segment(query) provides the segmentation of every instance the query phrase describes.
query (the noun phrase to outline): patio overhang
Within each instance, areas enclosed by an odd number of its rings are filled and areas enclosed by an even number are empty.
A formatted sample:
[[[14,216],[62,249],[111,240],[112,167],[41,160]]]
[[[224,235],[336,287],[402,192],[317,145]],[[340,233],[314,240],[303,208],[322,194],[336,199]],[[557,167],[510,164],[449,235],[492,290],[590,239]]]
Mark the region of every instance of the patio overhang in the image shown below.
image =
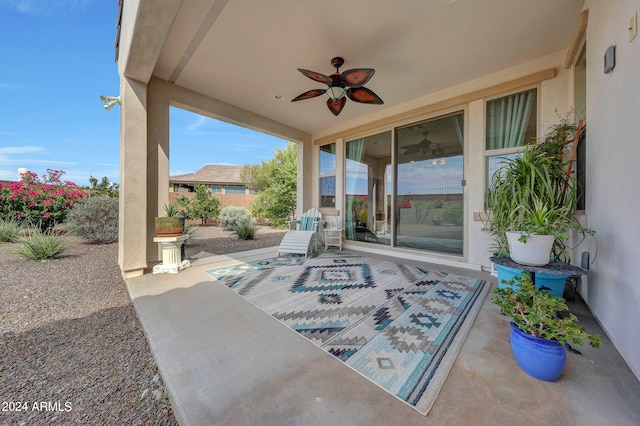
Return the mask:
[[[173,0],[132,0],[124,2],[118,44],[120,73],[127,78],[146,83],[154,77],[316,136],[330,134],[413,106],[420,98],[481,77],[567,49],[583,4],[581,0],[562,1],[544,0],[535,2],[494,0],[479,2],[420,1],[374,7],[367,1],[341,2],[297,5],[285,0],[265,2],[253,0],[203,0],[184,2]],[[349,102],[337,119],[325,107],[323,98],[292,104],[288,101],[306,90],[322,86],[302,76],[296,68],[303,68],[329,74],[333,71],[329,59],[340,54],[345,60],[344,69],[370,67],[377,71],[366,85],[383,98],[385,105],[373,106]],[[284,100],[275,100],[274,95],[282,95]]]
[[[520,84],[534,71],[555,74],[555,62],[540,60],[566,51],[582,6],[582,0],[537,2],[493,0],[486,2],[414,2],[392,7],[373,7],[367,2],[298,5],[287,1],[263,2],[255,0],[202,0],[189,2],[134,0],[122,2],[117,46],[123,105],[121,187],[125,193],[121,229],[121,248],[120,263],[125,274],[138,274],[159,258],[158,250],[149,237],[132,237],[132,232],[151,234],[151,221],[165,201],[164,189],[168,184],[169,138],[169,105],[297,142],[299,147],[299,210],[315,204],[313,141],[317,143],[364,129],[378,128],[443,108],[490,87],[506,89],[515,82]],[[324,100],[312,99],[294,104],[288,101],[300,93],[320,85],[299,74],[297,67],[331,74],[330,58],[339,55],[346,59],[343,69],[370,67],[377,71],[366,86],[384,98],[384,105],[366,105],[350,101],[337,118],[327,110]],[[505,74],[504,70],[521,67]]]
[[[171,105],[286,139],[298,143],[298,211],[319,206],[319,143],[335,143],[341,160],[336,175],[344,177],[346,143],[356,138],[388,132],[445,114],[464,114],[464,255],[451,261],[462,267],[487,267],[490,252],[478,213],[482,210],[487,165],[485,137],[487,96],[499,96],[498,90],[538,90],[538,135],[579,102],[588,127],[585,167],[588,186],[584,219],[600,236],[597,260],[579,286],[581,293],[637,376],[639,372],[640,330],[629,330],[627,324],[635,322],[640,291],[634,279],[640,272],[640,264],[629,260],[628,254],[638,252],[638,240],[633,238],[640,201],[633,197],[640,174],[637,164],[640,121],[631,119],[640,112],[640,88],[635,71],[640,67],[639,38],[629,37],[629,21],[638,15],[635,2],[602,2],[594,0],[487,0],[481,1],[411,0],[397,4],[372,4],[370,0],[310,2],[286,0],[127,0],[120,3],[122,10],[117,47],[121,87],[121,175],[119,263],[125,276],[138,276],[159,260],[159,248],[153,242],[152,220],[168,199],[169,155],[169,109]],[[384,100],[384,106],[348,102],[338,118],[329,112],[322,98],[289,103],[295,95],[322,86],[299,74],[297,67],[331,74],[330,59],[339,55],[345,59],[344,69],[375,68],[376,74],[366,85]],[[614,44],[619,60],[613,73],[602,73],[602,58],[606,49]],[[529,76],[547,72],[552,76],[523,84]],[[594,246],[582,246],[575,257],[579,263],[581,252],[594,252]],[[442,259],[424,255],[422,260],[441,263]],[[344,198],[336,195],[336,208],[341,210]],[[216,162],[214,153],[206,162]]]

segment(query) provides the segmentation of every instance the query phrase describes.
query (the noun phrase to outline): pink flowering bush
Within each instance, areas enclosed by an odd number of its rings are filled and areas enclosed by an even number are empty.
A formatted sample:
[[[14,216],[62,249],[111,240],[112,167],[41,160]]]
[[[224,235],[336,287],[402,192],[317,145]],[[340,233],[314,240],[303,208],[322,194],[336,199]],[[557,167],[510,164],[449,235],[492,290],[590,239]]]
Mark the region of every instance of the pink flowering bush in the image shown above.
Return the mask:
[[[52,228],[56,224],[64,221],[69,210],[77,200],[88,195],[87,191],[72,182],[60,180],[65,171],[48,169],[46,174],[40,179],[37,174],[30,172],[23,174],[19,182],[11,182],[7,184],[0,183],[0,218],[7,219],[16,219],[22,222],[38,226],[43,230]]]

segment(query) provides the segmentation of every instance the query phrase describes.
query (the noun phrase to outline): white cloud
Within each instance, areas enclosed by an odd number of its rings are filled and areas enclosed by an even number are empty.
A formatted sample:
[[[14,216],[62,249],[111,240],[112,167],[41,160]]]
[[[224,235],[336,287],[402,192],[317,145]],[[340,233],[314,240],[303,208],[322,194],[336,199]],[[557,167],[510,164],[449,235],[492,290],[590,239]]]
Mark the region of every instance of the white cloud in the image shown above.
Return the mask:
[[[19,13],[27,15],[44,17],[49,18],[59,18],[76,11],[85,9],[98,0],[0,0],[0,7],[12,9]]]
[[[49,159],[35,158],[47,152],[45,148],[40,146],[16,146],[0,147],[0,166],[4,167],[4,173],[11,180],[16,179],[18,168],[25,168],[38,174],[45,174],[47,168],[62,168],[75,165],[75,162],[63,161],[58,161]],[[14,168],[16,171],[7,170],[7,168]]]
[[[189,124],[187,124],[186,129],[191,132],[197,131],[200,128],[204,125],[205,125],[207,121],[205,116],[197,115],[195,115],[195,120]]]
[[[11,155],[30,153],[43,152],[46,150],[42,147],[38,146],[9,146],[7,147],[0,147],[0,161],[4,156]]]
[[[47,168],[54,168],[62,166],[72,166],[78,164],[75,162],[71,162],[51,160],[47,159],[42,160],[38,159],[4,159],[0,156],[0,165],[16,165],[19,167],[25,167],[31,170],[31,166],[39,166]],[[37,168],[39,167],[32,167]]]
[[[0,180],[5,180],[14,181],[18,179],[18,173],[17,169],[15,170],[4,170],[0,169]]]

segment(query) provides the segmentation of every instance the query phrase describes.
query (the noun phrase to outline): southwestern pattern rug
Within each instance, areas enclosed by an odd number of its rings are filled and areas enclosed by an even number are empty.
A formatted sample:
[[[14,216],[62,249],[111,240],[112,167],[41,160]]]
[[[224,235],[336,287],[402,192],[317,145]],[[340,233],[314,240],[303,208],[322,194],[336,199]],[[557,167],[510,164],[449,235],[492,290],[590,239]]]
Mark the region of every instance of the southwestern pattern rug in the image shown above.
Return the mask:
[[[432,406],[487,294],[490,286],[481,280],[343,253],[320,253],[306,259],[300,255],[289,255],[210,270],[206,273],[276,318],[404,402],[426,415]]]

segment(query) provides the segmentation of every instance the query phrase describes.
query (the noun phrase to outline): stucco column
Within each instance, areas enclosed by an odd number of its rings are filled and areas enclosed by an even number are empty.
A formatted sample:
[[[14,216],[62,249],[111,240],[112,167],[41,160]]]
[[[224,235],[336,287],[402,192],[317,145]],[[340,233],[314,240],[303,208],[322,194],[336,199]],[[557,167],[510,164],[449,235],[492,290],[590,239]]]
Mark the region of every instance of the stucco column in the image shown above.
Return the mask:
[[[144,269],[147,265],[146,252],[147,228],[147,115],[147,88],[146,84],[122,77],[120,87],[121,104],[120,113],[120,186],[119,207],[120,211],[119,222],[118,262],[125,278],[142,275]]]
[[[147,164],[148,198],[147,232],[150,237],[147,240],[147,262],[150,264],[160,261],[162,251],[159,245],[152,240],[155,236],[154,223],[154,218],[164,214],[164,205],[169,203],[169,147],[170,121],[169,98],[163,84],[158,84],[159,80],[152,78],[148,85],[148,135]]]
[[[312,184],[313,174],[307,171],[313,170],[313,159],[312,150],[313,144],[310,140],[303,143],[297,143],[297,215],[298,217],[305,211],[310,208],[318,206],[318,200],[312,200]]]

